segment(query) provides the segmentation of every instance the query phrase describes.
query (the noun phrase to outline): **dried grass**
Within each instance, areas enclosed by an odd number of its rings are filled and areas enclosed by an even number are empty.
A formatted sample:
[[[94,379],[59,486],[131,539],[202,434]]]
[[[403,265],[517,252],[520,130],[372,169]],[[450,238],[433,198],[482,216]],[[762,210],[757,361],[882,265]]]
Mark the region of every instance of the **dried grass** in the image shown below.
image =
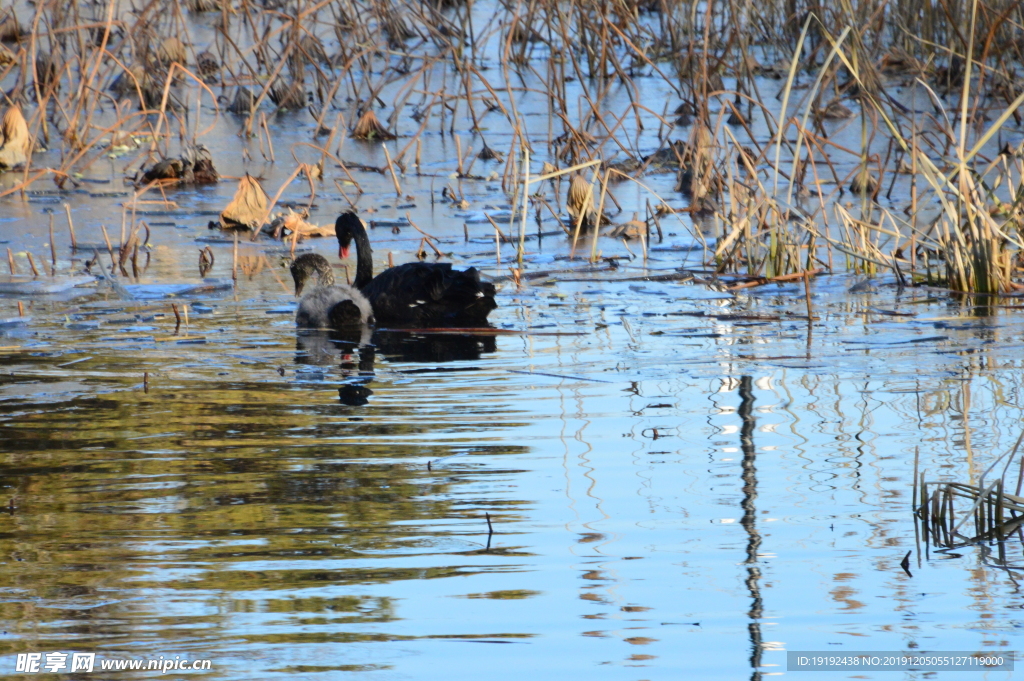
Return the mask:
[[[146,170],[149,181],[179,183],[217,176],[210,159],[171,156],[169,139],[196,144],[205,133],[188,131],[215,96],[201,81],[221,81],[232,90],[228,110],[245,117],[244,134],[258,132],[262,156],[273,161],[275,139],[260,107],[267,98],[291,112],[311,111],[317,132],[332,136],[317,150],[321,167],[342,128],[340,116],[331,127],[326,116],[348,101],[362,104],[350,136],[374,141],[393,140],[407,110],[420,128],[382,169],[396,181],[410,166],[420,170],[421,134],[436,123],[439,135],[512,128],[513,140],[503,155],[485,145],[477,156],[459,144],[452,171],[470,183],[475,159],[500,161],[501,186],[519,219],[558,202],[547,183],[535,185],[528,158],[555,179],[553,164],[598,174],[570,181],[566,209],[590,229],[599,213],[668,205],[666,216],[687,211],[717,238],[714,253],[705,251],[706,262],[721,271],[775,277],[814,269],[837,251],[855,271],[892,273],[958,290],[1007,293],[1019,288],[1024,165],[1013,150],[991,154],[1008,118],[1023,124],[1018,74],[1024,61],[1018,35],[1024,12],[1004,2],[950,6],[906,1],[851,0],[815,8],[768,0],[755,8],[739,3],[680,4],[653,0],[499,3],[483,25],[463,0],[339,2],[274,1],[234,5],[218,0],[185,0],[188,12],[220,11],[215,42],[196,54],[194,72],[184,68],[192,51],[188,20],[174,2],[151,0],[131,12],[115,11],[113,4],[39,3],[33,15],[33,35],[26,36],[9,8],[0,12],[0,75],[10,90],[4,102],[33,108],[31,133],[22,119],[3,139],[4,168],[29,161],[29,141],[61,145],[59,168],[41,168],[4,193],[22,190],[44,176],[62,186],[107,152],[126,153],[140,139],[139,156],[124,167],[140,167],[142,158],[164,159]],[[245,197],[240,189],[223,220],[248,227],[266,219],[266,194]],[[524,84],[549,110],[549,130],[528,129],[518,108]],[[685,209],[655,194],[640,178],[660,172],[675,172]],[[854,113],[860,113],[861,147],[842,148],[831,133]],[[874,201],[896,186],[904,195],[911,184],[910,217]],[[645,102],[635,79],[661,79],[672,102]],[[755,76],[785,79],[780,103],[762,101]],[[661,227],[650,208],[647,221],[629,221],[610,234],[624,236]],[[642,196],[621,207],[609,184],[633,180]],[[912,87],[920,99],[912,106],[891,94],[895,83]],[[315,195],[316,159],[300,168]],[[500,66],[481,68],[478,56],[498,51]],[[849,188],[860,195],[848,212],[838,200]],[[133,114],[121,99],[135,100],[146,115]],[[1004,112],[985,130],[983,121],[1005,105]],[[682,223],[698,241],[704,234],[695,224]],[[924,226],[915,217],[922,207],[931,211]],[[598,250],[597,230],[592,231],[591,258]],[[359,186],[350,174],[341,192]],[[378,121],[380,108],[389,106],[390,118]]]

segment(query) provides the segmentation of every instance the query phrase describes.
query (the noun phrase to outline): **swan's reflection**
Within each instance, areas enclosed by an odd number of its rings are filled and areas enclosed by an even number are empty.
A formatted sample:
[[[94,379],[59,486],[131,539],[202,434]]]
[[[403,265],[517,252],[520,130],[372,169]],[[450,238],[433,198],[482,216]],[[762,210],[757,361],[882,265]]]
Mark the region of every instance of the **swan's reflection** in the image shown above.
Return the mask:
[[[325,329],[301,329],[297,330],[295,363],[299,365],[328,367],[335,366],[340,367],[343,384],[339,389],[339,399],[342,404],[357,406],[365,405],[373,391],[367,386],[373,381],[377,352],[390,361],[436,364],[480,359],[483,354],[496,351],[496,337],[491,334],[475,334],[469,331],[444,333],[410,330],[386,330],[374,331],[364,325],[341,330]]]
[[[418,332],[414,330],[380,330],[373,334],[373,343],[383,355],[402,361],[432,363],[439,363],[480,359],[482,354],[496,351],[496,339],[494,335],[465,332],[438,333],[434,332]]]
[[[297,329],[295,363],[302,365],[331,366],[340,364],[343,370],[351,371],[353,369],[371,376],[373,372],[374,352],[371,343],[373,332],[366,324],[341,330],[325,329]],[[353,357],[358,358],[353,365]]]

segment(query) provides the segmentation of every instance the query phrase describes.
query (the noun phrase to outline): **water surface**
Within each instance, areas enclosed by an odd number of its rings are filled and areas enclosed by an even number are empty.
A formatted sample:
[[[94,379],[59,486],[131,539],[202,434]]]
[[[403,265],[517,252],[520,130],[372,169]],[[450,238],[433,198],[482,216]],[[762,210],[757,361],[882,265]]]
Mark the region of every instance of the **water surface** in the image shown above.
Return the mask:
[[[173,203],[136,207],[153,232],[136,272],[49,295],[28,291],[0,296],[0,524],[2,674],[14,674],[17,653],[90,651],[102,658],[210,658],[209,678],[493,678],[584,676],[589,679],[757,678],[786,672],[786,650],[1012,651],[1022,647],[1021,542],[944,552],[926,550],[913,521],[914,470],[933,480],[972,482],[1020,435],[1023,316],[1010,299],[988,305],[924,287],[901,289],[884,277],[865,289],[853,275],[824,273],[811,283],[811,323],[802,282],[727,292],[704,268],[698,228],[687,217],[669,225],[644,261],[641,246],[601,237],[597,264],[567,259],[571,245],[561,235],[527,241],[525,273],[540,275],[517,287],[508,277],[514,246],[496,243],[484,211],[508,226],[510,205],[497,180],[458,180],[452,138],[430,128],[424,135],[423,167],[406,171],[397,197],[389,177],[360,171],[358,209],[374,226],[375,265],[412,260],[422,237],[404,218],[438,237],[447,261],[479,267],[500,286],[493,335],[387,333],[347,340],[296,331],[283,248],[266,240],[240,243],[237,282],[232,282],[232,243],[205,225],[230,200],[235,183],[168,192]],[[107,158],[88,167],[82,188],[62,193],[43,185],[3,199],[2,237],[26,277],[26,251],[49,263],[49,212],[53,210],[58,272],[78,272],[95,253],[108,265],[101,224],[118,244],[125,201],[124,162]],[[272,195],[295,167],[282,150],[312,139],[315,120],[300,112],[270,116],[279,160],[265,163],[237,117],[223,114],[204,141],[224,175],[259,174]],[[548,128],[545,99],[523,92],[519,106],[539,149]],[[321,185],[309,219],[326,224],[349,205],[331,183]],[[381,145],[347,140],[340,157],[370,166],[386,163]],[[628,182],[616,190],[626,218],[652,197]],[[512,143],[508,122],[489,116],[486,142],[502,150]],[[651,175],[644,182],[680,207],[674,175]],[[655,102],[670,96],[663,82],[638,76],[636,85]],[[73,254],[62,211],[69,204],[80,242],[96,245]],[[217,257],[203,289],[196,253],[208,243]],[[281,195],[284,202],[308,204],[308,184],[298,179]],[[641,131],[625,123],[646,153],[659,147],[653,124]],[[462,144],[481,146],[484,138],[460,117]],[[336,259],[330,239],[300,245]],[[468,208],[441,198],[447,185],[466,196]],[[477,161],[481,177],[502,171],[498,163]],[[412,136],[419,124],[400,116],[399,133]],[[605,106],[625,107],[629,93],[619,92]],[[200,20],[193,40],[212,39]],[[836,125],[836,140],[860,132]],[[0,187],[15,186],[17,173],[6,173]],[[889,678],[886,672],[861,672],[857,678]],[[697,277],[664,280],[683,268]],[[559,230],[547,214],[539,231]]]

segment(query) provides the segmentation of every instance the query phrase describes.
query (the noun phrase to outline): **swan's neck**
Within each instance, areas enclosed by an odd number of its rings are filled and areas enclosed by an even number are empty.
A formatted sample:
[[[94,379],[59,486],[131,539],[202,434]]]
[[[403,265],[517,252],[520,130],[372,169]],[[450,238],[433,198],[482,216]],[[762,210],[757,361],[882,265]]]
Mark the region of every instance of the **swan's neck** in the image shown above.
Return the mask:
[[[354,231],[354,238],[357,251],[357,261],[356,276],[354,284],[357,289],[361,289],[368,285],[373,278],[373,274],[372,251],[369,239],[364,228],[360,225],[352,231]]]

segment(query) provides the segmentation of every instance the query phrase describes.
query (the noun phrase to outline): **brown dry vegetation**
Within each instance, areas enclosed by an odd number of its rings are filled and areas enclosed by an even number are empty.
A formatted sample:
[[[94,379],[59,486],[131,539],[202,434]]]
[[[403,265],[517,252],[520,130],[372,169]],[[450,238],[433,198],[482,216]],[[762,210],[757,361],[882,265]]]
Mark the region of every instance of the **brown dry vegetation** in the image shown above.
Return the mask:
[[[867,274],[890,271],[902,281],[941,284],[956,290],[998,293],[1018,290],[1024,190],[1020,126],[1021,121],[1024,6],[1011,0],[947,0],[923,5],[913,0],[844,0],[835,3],[783,0],[737,3],[668,2],[664,0],[576,0],[570,3],[395,2],[391,0],[291,0],[277,3],[149,0],[115,13],[112,4],[43,1],[0,6],[0,82],[7,111],[25,110],[28,124],[6,119],[0,167],[28,164],[23,187],[49,177],[62,188],[117,140],[137,133],[152,141],[124,166],[132,173],[153,160],[178,158],[170,146],[176,138],[195,146],[205,132],[187,127],[182,110],[198,101],[217,107],[218,94],[274,160],[264,109],[310,110],[318,134],[335,136],[336,111],[343,110],[353,136],[376,142],[404,133],[388,163],[391,176],[418,164],[419,137],[430,125],[449,137],[493,129],[495,117],[513,131],[504,157],[500,183],[519,215],[566,204],[529,170],[546,162],[566,175],[592,167],[597,188],[583,213],[621,210],[611,183],[640,182],[650,205],[673,205],[643,184],[645,174],[676,172],[676,190],[690,205],[646,214],[647,233],[654,220],[677,219],[698,238],[715,237],[705,263],[718,272],[770,277],[844,264]],[[516,103],[526,91],[546,98],[549,117],[546,134],[525,128]],[[218,38],[210,45],[195,45],[189,36],[191,13],[213,12]],[[861,129],[861,148],[843,148],[830,140],[828,122],[846,119]],[[36,167],[25,151],[35,138],[61,151],[53,167]],[[638,83],[657,82],[675,100],[654,105],[642,98]],[[471,181],[476,150],[458,151],[458,177]],[[630,103],[615,111],[602,104],[624,90]],[[898,87],[920,92],[911,105],[894,95]],[[768,78],[779,81],[778,97],[761,95]],[[640,132],[660,146],[654,153],[643,153]],[[112,97],[131,100],[111,118]],[[262,204],[240,201],[253,214],[267,205],[261,188]],[[754,121],[768,130],[767,136],[751,134]],[[253,215],[243,210],[238,222],[249,225]],[[905,195],[890,197],[897,181]]]
[[[21,112],[20,108],[15,106],[8,109],[0,122],[0,171],[26,162],[31,148],[31,141],[27,124]]]
[[[255,229],[262,226],[267,217],[268,197],[259,182],[254,178],[247,174],[240,181],[235,194],[232,200],[220,215],[221,223],[224,228],[230,228]]]

